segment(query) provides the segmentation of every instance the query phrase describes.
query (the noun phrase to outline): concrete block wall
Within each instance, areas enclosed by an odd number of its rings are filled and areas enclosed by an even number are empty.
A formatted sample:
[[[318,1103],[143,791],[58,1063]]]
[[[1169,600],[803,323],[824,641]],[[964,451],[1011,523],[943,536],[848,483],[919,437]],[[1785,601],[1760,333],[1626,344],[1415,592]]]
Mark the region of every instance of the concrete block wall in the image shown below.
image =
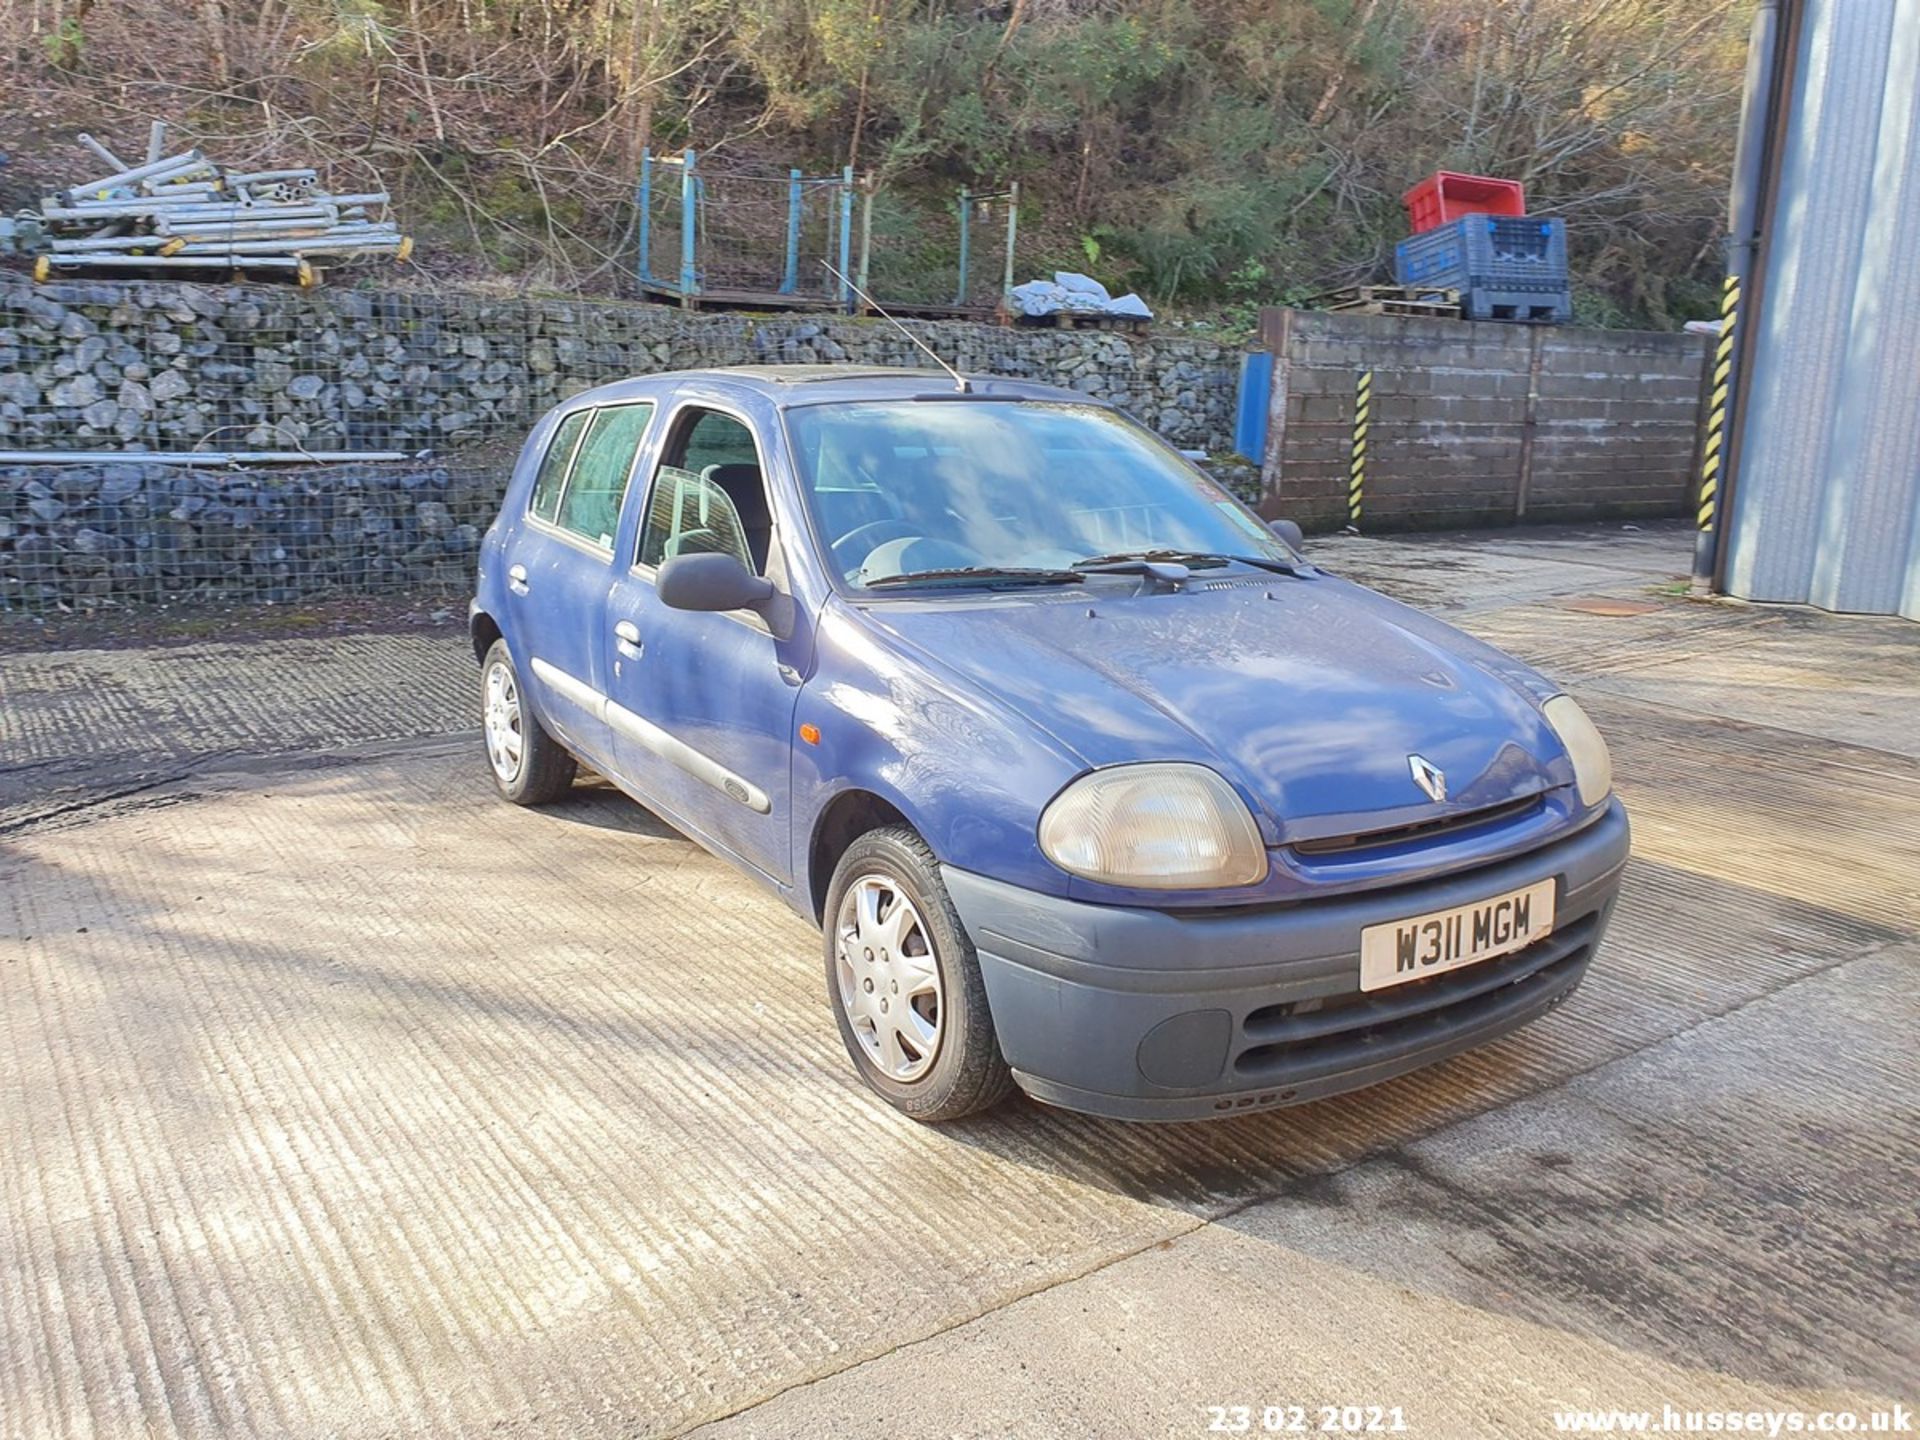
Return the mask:
[[[1604,331],[1270,309],[1262,313],[1261,341],[1275,356],[1259,505],[1265,515],[1293,517],[1309,528],[1333,529],[1347,523],[1347,481],[1359,374],[1373,374],[1362,529],[1450,528],[1616,516],[1647,517],[1684,513],[1695,482],[1693,462],[1705,345],[1701,337],[1682,334]]]
[[[1568,330],[1543,332],[1543,361],[1536,388],[1535,419],[1526,514],[1532,520],[1578,519],[1594,515],[1670,515],[1688,513],[1697,484],[1696,459],[1703,375],[1708,349],[1706,337],[1667,333]]]

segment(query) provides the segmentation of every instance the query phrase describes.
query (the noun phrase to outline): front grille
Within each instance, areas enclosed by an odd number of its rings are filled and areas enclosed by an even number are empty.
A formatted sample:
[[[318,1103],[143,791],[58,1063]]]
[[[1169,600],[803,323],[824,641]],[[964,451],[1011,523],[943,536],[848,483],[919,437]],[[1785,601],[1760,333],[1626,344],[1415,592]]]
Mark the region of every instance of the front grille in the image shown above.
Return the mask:
[[[1241,1025],[1243,1048],[1234,1063],[1237,1074],[1250,1080],[1300,1080],[1365,1064],[1379,1053],[1404,1049],[1462,1028],[1496,1023],[1502,1015],[1526,1008],[1535,998],[1576,980],[1589,961],[1602,919],[1596,910],[1573,920],[1520,952],[1437,976],[1376,992],[1358,992],[1316,1000],[1266,1006],[1248,1013]]]
[[[1313,857],[1350,855],[1414,841],[1430,841],[1530,816],[1544,806],[1543,796],[1535,795],[1498,805],[1446,817],[1376,830],[1295,842],[1290,847],[1296,854]]]

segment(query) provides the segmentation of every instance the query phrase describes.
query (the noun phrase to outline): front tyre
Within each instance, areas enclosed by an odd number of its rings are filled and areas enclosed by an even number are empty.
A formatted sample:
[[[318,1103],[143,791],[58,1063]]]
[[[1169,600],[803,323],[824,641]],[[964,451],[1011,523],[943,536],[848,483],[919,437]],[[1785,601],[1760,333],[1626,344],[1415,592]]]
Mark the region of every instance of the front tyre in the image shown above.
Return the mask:
[[[925,1122],[951,1121],[991,1107],[1013,1091],[1013,1080],[998,1045],[976,954],[945,889],[933,853],[917,833],[902,826],[862,834],[842,856],[830,884],[823,925],[829,997],[848,1053],[866,1084],[904,1114]]]
[[[490,770],[499,793],[513,803],[530,806],[547,803],[563,796],[572,785],[577,767],[574,757],[546,732],[523,701],[520,680],[504,640],[495,640],[482,663],[483,734]]]

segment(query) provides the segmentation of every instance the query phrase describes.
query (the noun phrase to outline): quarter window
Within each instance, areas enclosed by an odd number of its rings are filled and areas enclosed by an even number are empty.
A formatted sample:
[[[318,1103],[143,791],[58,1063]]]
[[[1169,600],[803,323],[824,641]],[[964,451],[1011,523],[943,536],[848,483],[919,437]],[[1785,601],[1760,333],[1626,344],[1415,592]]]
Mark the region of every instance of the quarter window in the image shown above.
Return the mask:
[[[591,412],[582,411],[565,417],[557,428],[541,463],[529,503],[529,513],[536,518],[552,523],[557,515],[566,478],[579,439]]]

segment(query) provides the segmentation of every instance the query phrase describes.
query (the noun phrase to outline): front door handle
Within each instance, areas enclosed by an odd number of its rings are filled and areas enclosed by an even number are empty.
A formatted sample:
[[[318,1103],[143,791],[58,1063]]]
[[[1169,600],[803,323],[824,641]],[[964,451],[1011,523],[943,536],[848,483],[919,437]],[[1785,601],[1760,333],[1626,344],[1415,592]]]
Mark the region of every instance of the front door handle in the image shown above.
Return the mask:
[[[528,574],[524,565],[516,564],[508,570],[508,580],[509,588],[516,594],[524,595],[529,592]]]
[[[615,625],[614,632],[616,639],[622,647],[637,653],[641,647],[641,636],[637,625],[629,620],[622,620]]]

